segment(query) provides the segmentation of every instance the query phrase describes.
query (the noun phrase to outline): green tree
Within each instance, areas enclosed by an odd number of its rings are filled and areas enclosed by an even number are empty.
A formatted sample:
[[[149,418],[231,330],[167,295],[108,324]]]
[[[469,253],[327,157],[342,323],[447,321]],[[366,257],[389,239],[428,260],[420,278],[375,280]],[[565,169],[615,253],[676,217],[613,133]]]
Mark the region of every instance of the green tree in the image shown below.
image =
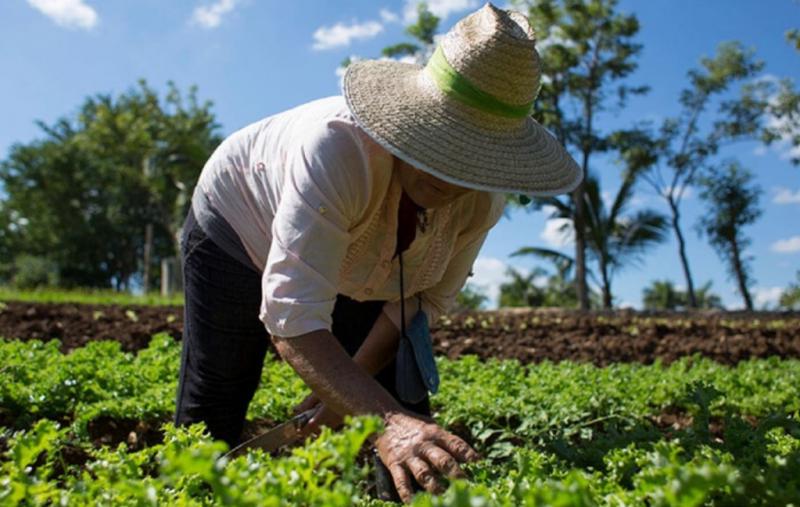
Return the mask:
[[[650,286],[643,289],[643,307],[647,310],[675,310],[684,305],[682,294],[674,286],[671,280],[662,280],[664,281],[654,280]]]
[[[415,42],[411,43],[404,42],[388,46],[382,49],[381,54],[386,57],[392,58],[413,57],[418,64],[425,64],[435,48],[434,43],[434,38],[439,26],[440,19],[430,12],[425,2],[421,2],[417,4],[417,18],[416,22],[406,27],[405,32],[412,37]]]
[[[742,125],[751,130],[754,123],[758,125],[758,133],[761,141],[768,145],[778,143],[780,147],[790,149],[790,156],[793,164],[800,165],[800,92],[796,88],[792,78],[781,78],[765,77],[753,80],[742,86],[742,99],[724,104],[726,111],[734,121],[728,122],[727,128],[735,133],[743,130]],[[800,51],[800,30],[789,30],[786,34],[786,39]]]
[[[171,82],[164,100],[142,80],[137,87],[117,97],[99,95],[86,99],[75,117],[63,118],[51,126],[39,123],[46,137],[26,145],[17,144],[11,148],[8,158],[0,164],[0,179],[8,196],[4,207],[14,210],[15,244],[19,252],[47,258],[57,265],[62,285],[124,288],[137,272],[146,286],[155,278],[151,265],[155,266],[160,258],[177,255],[179,229],[190,202],[191,193],[203,164],[220,141],[210,103],[199,104],[194,87],[185,98]]]
[[[471,283],[467,283],[462,289],[457,296],[454,311],[457,312],[465,310],[478,310],[482,308],[488,300],[488,296],[479,288],[475,285]]]
[[[191,88],[185,99],[172,82],[168,83],[168,91],[163,101],[144,81],[139,81],[139,87],[115,99],[107,95],[89,99],[84,106],[81,115],[85,127],[79,136],[81,147],[95,159],[116,167],[125,166],[132,174],[136,174],[147,195],[142,212],[144,241],[142,247],[142,275],[145,289],[150,285],[152,268],[156,259],[165,256],[179,256],[180,228],[189,206],[193,189],[200,171],[213,150],[222,140],[216,132],[218,126],[210,109],[212,103],[199,104],[196,95],[196,87]]]
[[[575,262],[573,258],[555,250],[538,247],[522,247],[511,254],[511,256],[532,256],[550,262],[552,272],[544,272],[547,276],[545,285],[541,288],[543,295],[542,307],[575,308],[577,305],[577,292],[575,288],[574,269]],[[598,293],[590,287],[590,307],[595,308],[600,306],[601,299]],[[595,277],[590,268],[586,274],[597,285]]]
[[[25,145],[12,146],[8,159],[0,163],[0,179],[7,195],[4,207],[13,211],[5,233],[14,236],[15,257],[25,255],[48,259],[58,266],[61,284],[68,286],[108,287],[114,278],[119,285],[136,271],[135,246],[131,240],[138,231],[127,221],[120,220],[124,211],[135,213],[138,208],[137,200],[146,196],[123,171],[112,172],[105,170],[77,145],[75,128],[65,119],[50,127],[42,126],[48,137]]]
[[[506,273],[510,280],[500,285],[499,307],[538,307],[543,306],[545,298],[543,289],[535,284],[536,278],[543,277],[546,273],[540,268],[536,268],[526,275],[509,266]]]
[[[793,45],[798,52],[800,52],[800,30],[796,29],[791,29],[786,32],[786,38],[789,43]]]
[[[17,233],[18,227],[14,219],[15,212],[7,207],[6,203],[0,200],[0,284],[9,284],[13,270],[13,261],[15,252],[20,251],[17,245],[19,241],[17,237]]]
[[[549,275],[544,289],[544,299],[543,306],[547,307],[566,308],[575,308],[577,305],[577,294],[574,279],[566,279],[558,273]],[[596,292],[590,288],[590,308],[599,307],[599,298]]]
[[[722,301],[719,295],[711,292],[712,281],[710,280],[696,290],[696,296],[697,308],[704,309],[723,309]]]
[[[10,283],[13,286],[20,289],[30,289],[48,287],[53,287],[58,285],[58,268],[54,263],[45,257],[22,254],[15,257],[12,268]]]
[[[763,126],[761,139],[767,144],[782,143],[791,149],[791,160],[793,164],[800,165],[800,91],[796,90],[792,80],[785,78],[776,83],[768,82],[763,82],[772,92],[762,101],[768,113],[769,121]]]
[[[656,280],[643,290],[643,304],[645,309],[652,310],[681,310],[688,307],[688,296],[687,292],[676,289],[671,281],[667,280],[660,281]],[[709,309],[722,309],[721,300],[719,296],[711,292],[712,281],[708,282],[696,290],[696,300],[698,308]]]
[[[791,161],[796,165],[800,165],[800,92],[795,87],[794,80],[785,78],[776,83],[765,82],[772,93],[763,101],[771,119],[764,127],[762,134],[762,139],[769,144],[776,142],[786,142],[793,148]],[[788,42],[793,45],[796,50],[800,53],[800,29],[787,30],[786,37]]]
[[[595,157],[611,149],[609,142],[610,134],[599,129],[601,113],[612,113],[624,107],[629,96],[645,93],[648,87],[627,85],[624,81],[637,67],[635,60],[643,47],[633,41],[640,28],[636,16],[617,12],[617,0],[516,0],[513,5],[522,10],[527,9],[531,23],[543,42],[540,46],[543,80],[534,115],[545,126],[551,130],[562,144],[576,155],[587,178],[569,197],[575,231],[575,262],[577,295],[580,308],[589,309],[590,295],[587,283],[586,250],[588,246],[585,203],[587,184]]]
[[[748,288],[752,282],[750,260],[743,252],[751,243],[741,229],[757,220],[762,212],[759,206],[759,199],[762,192],[760,188],[753,184],[753,175],[737,162],[728,162],[720,167],[713,167],[699,179],[701,198],[706,204],[706,209],[698,221],[698,229],[707,236],[711,244],[716,250],[723,261],[727,263],[730,276],[735,279],[747,309],[753,310],[752,299]]]
[[[652,210],[645,209],[627,213],[633,193],[636,177],[630,174],[623,181],[610,206],[605,205],[597,180],[591,179],[587,182],[586,198],[588,245],[597,261],[602,284],[603,308],[611,308],[613,302],[611,287],[612,278],[614,273],[634,264],[648,248],[664,241],[667,226],[666,217]]]
[[[642,168],[642,178],[666,203],[670,211],[670,225],[677,241],[679,256],[687,288],[688,303],[689,307],[699,307],[697,296],[686,250],[686,240],[682,229],[680,208],[687,191],[694,183],[700,171],[725,143],[745,139],[754,139],[757,135],[764,107],[749,98],[748,84],[743,85],[739,94],[728,93],[735,84],[748,81],[763,67],[763,63],[754,59],[752,50],[745,50],[738,42],[720,44],[714,57],[701,59],[700,66],[688,72],[688,86],[682,90],[679,100],[681,108],[678,114],[663,121],[657,134],[652,134],[645,128],[622,132],[614,140],[628,163]]]
[[[667,227],[666,217],[652,210],[646,209],[628,212],[633,195],[637,177],[637,172],[626,171],[622,182],[609,207],[604,201],[598,180],[593,176],[587,177],[584,198],[586,214],[586,233],[587,243],[591,256],[597,263],[604,308],[611,308],[613,300],[611,286],[614,273],[635,264],[647,249],[663,241]],[[574,210],[568,203],[556,198],[548,198],[541,201],[551,205],[554,211],[549,218],[571,219],[574,215]]]
[[[796,274],[796,282],[789,285],[782,293],[779,300],[779,305],[782,309],[789,310],[800,310],[800,269]]]

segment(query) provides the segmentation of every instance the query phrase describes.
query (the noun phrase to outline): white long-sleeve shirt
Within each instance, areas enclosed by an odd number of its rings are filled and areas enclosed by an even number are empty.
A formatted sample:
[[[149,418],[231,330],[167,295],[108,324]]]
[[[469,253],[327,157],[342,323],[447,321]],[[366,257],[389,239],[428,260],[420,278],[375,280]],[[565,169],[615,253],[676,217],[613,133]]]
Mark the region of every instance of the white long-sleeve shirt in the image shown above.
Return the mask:
[[[230,135],[216,150],[203,168],[192,200],[195,213],[211,208],[235,230],[249,258],[262,272],[262,302],[260,316],[270,334],[285,338],[323,329],[331,330],[333,308],[338,292],[357,300],[385,300],[384,313],[400,328],[400,298],[399,261],[395,256],[398,208],[402,190],[391,154],[375,142],[357,125],[341,95],[316,100],[258,121]],[[448,310],[464,283],[490,228],[500,219],[506,201],[502,194],[477,191],[465,194],[442,208],[428,210],[429,224],[425,232],[419,232],[403,256],[407,320],[414,315],[417,294],[431,323]]]

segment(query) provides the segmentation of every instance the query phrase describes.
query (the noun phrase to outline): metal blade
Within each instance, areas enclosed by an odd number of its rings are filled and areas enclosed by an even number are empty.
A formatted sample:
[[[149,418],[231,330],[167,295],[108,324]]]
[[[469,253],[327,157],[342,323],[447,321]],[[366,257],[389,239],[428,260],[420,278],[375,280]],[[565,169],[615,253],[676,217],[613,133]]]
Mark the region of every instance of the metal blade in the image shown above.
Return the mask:
[[[283,446],[291,444],[300,438],[300,432],[316,413],[318,407],[315,407],[294,417],[288,421],[284,422],[273,428],[240,444],[224,455],[227,458],[234,458],[246,453],[250,449],[258,448],[262,449],[266,452],[271,453]]]

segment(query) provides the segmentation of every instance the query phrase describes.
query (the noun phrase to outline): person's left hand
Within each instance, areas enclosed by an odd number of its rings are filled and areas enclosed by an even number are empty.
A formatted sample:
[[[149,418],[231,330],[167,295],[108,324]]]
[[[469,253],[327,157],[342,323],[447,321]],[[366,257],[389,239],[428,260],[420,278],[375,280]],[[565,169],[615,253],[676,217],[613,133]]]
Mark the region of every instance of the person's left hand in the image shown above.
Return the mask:
[[[312,418],[301,430],[301,434],[304,438],[310,435],[318,435],[322,426],[326,426],[335,430],[342,426],[343,422],[343,418],[338,414],[324,405],[314,393],[312,393],[293,409],[293,415],[297,415],[310,409],[318,407],[316,414]]]

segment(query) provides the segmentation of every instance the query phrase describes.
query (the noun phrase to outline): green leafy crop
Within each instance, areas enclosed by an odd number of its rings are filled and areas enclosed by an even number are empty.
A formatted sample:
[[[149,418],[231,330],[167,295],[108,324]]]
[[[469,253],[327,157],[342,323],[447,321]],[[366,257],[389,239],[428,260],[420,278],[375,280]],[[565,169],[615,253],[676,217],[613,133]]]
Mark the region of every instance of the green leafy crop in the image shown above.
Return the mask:
[[[417,494],[413,504],[423,506],[531,505],[686,506],[713,505],[797,505],[800,501],[800,361],[775,358],[745,361],[729,368],[697,356],[666,365],[616,364],[605,368],[567,362],[521,366],[517,361],[438,360],[443,384],[431,401],[438,421],[473,444],[484,458],[466,467],[471,479],[453,481],[443,495]],[[58,343],[0,341],[0,505],[383,505],[369,496],[372,486],[364,453],[367,437],[380,428],[375,418],[353,418],[341,432],[324,434],[276,457],[257,451],[227,462],[223,457],[227,445],[211,440],[202,424],[177,429],[171,425],[181,344],[162,334],[137,354],[123,353],[116,342],[93,342],[66,355],[59,352]],[[262,386],[250,406],[249,419],[283,420],[308,391],[287,364],[268,356],[262,375]],[[157,443],[136,446],[123,438],[105,446],[90,429],[101,419],[148,421],[160,437]]]

